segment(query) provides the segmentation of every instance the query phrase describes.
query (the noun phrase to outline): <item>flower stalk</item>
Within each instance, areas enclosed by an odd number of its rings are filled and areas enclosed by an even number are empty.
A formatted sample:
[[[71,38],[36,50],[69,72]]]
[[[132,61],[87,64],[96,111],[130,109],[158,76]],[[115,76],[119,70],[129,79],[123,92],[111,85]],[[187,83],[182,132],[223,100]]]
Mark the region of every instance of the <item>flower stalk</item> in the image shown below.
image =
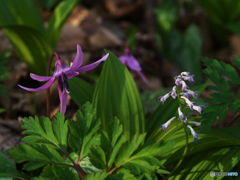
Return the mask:
[[[205,108],[202,106],[196,106],[196,102],[191,102],[190,99],[192,97],[196,99],[197,99],[197,95],[198,91],[191,91],[187,85],[185,81],[187,80],[188,81],[194,83],[193,76],[195,75],[190,75],[190,73],[188,72],[183,72],[178,76],[174,78],[176,86],[174,86],[172,90],[168,93],[165,95],[158,98],[158,100],[162,102],[164,105],[164,103],[171,95],[174,99],[177,97],[179,105],[178,110],[179,117],[178,119],[181,120],[183,124],[185,134],[186,138],[186,144],[182,155],[179,161],[173,169],[171,173],[165,178],[169,179],[167,178],[172,175],[181,164],[185,157],[188,151],[188,143],[189,145],[188,138],[188,134],[186,129],[189,128],[193,137],[193,142],[197,142],[199,136],[193,129],[190,125],[187,125],[187,123],[191,123],[197,126],[201,126],[201,123],[195,122],[193,121],[187,122],[187,117],[183,115],[183,110],[187,108],[190,108],[191,110],[195,110],[199,112],[201,115],[201,111]],[[174,120],[178,118],[173,117],[160,127],[166,132],[167,128],[173,120]],[[182,101],[186,102],[182,104],[181,100]]]
[[[47,116],[50,120],[50,86],[46,91],[46,97],[47,95],[46,100],[47,114]],[[60,60],[60,56],[57,54],[59,53],[53,52],[50,57],[48,63],[47,72],[47,76],[50,76],[51,65],[54,54],[58,60],[59,58]]]

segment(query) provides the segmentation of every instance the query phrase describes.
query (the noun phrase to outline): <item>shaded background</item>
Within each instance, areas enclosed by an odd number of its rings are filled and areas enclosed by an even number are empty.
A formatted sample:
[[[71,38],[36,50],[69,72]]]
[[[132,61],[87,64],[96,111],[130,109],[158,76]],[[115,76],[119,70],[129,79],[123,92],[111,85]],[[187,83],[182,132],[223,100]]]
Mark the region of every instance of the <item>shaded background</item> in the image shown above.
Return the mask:
[[[195,75],[196,86],[206,81],[202,71],[201,55],[207,57],[230,63],[233,57],[240,57],[240,2],[233,0],[197,0],[180,0],[176,1],[170,0],[98,0],[67,1],[73,6],[59,7],[61,0],[54,0],[50,1],[44,0],[24,0],[20,2],[16,0],[1,0],[0,5],[0,53],[0,79],[0,106],[1,110],[0,119],[0,150],[5,150],[13,146],[21,140],[20,120],[23,116],[46,115],[45,104],[46,104],[45,91],[34,93],[20,89],[17,84],[29,87],[40,87],[40,83],[31,79],[28,73],[33,72],[37,74],[46,75],[46,64],[48,60],[48,53],[56,51],[66,63],[72,62],[76,53],[76,43],[82,47],[84,60],[83,65],[93,62],[102,57],[105,48],[110,50],[119,57],[123,52],[124,42],[128,41],[132,52],[142,67],[142,71],[149,81],[147,86],[135,72],[131,72],[141,95],[147,117],[159,104],[157,97],[169,91],[174,84],[173,77],[178,75],[183,71],[188,71]],[[59,38],[46,29],[58,7],[55,22],[69,10],[62,27],[61,26],[53,32],[59,32]],[[78,76],[89,83],[95,84],[101,71],[102,64],[90,72],[84,73]],[[59,110],[59,99],[57,91],[57,82],[51,88],[51,117]],[[74,118],[73,114],[79,108],[69,95],[66,117]],[[211,90],[205,89],[197,103],[208,106],[203,100],[210,97]],[[217,121],[214,127],[222,127],[228,123],[227,120],[234,115],[229,112],[223,122]],[[43,36],[50,37],[40,41],[37,46],[31,42]],[[28,60],[26,56],[29,52],[38,59]],[[237,93],[240,88],[232,86],[233,91]],[[25,48],[23,48],[24,43],[31,44]],[[24,3],[32,4],[27,8]],[[51,38],[56,39],[51,42]],[[41,60],[40,56],[45,57]]]

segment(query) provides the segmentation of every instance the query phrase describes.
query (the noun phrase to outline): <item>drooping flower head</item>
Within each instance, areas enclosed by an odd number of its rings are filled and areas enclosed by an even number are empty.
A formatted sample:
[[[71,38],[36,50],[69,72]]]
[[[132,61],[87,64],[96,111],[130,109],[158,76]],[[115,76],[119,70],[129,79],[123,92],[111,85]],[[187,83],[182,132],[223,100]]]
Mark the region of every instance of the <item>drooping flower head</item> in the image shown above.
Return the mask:
[[[182,80],[181,76],[177,76],[176,78],[175,76],[175,83],[177,86],[181,84],[182,84]]]
[[[195,110],[199,112],[201,115],[201,112],[204,108],[205,107],[201,105],[199,106],[193,105],[193,110]]]
[[[166,122],[166,123],[161,125],[161,128],[166,132],[167,127],[170,125],[171,121],[172,121],[177,117],[173,117]]]
[[[196,125],[196,126],[200,126],[201,124],[201,123],[193,121],[189,121],[188,123],[192,123]]]
[[[170,95],[170,93],[165,94],[167,95],[161,96],[158,98],[158,101],[161,101],[164,105],[164,103],[166,100]]]
[[[195,103],[190,101],[190,100],[183,96],[181,96],[182,100],[183,98],[191,110],[193,110],[193,107]]]
[[[136,71],[140,76],[145,83],[148,84],[148,81],[141,71],[142,69],[139,64],[139,63],[135,58],[128,47],[128,43],[126,41],[125,46],[125,48],[123,53],[119,58],[120,61],[127,67],[132,70]]]
[[[192,91],[188,89],[186,90],[188,94],[192,95],[192,98],[193,96],[196,100],[197,98],[197,93],[200,91]]]
[[[192,141],[197,142],[199,136],[193,129],[190,125],[187,125],[187,126],[191,131],[192,136],[193,135],[194,140]]]
[[[192,98],[191,97],[191,95],[189,93],[185,92],[181,92],[180,95],[186,97],[188,99]]]
[[[182,71],[181,76],[189,76],[190,74],[190,72],[183,72]]]
[[[171,96],[175,99],[177,97],[176,90],[176,86],[175,86],[171,89],[173,90],[169,92],[171,92]]]
[[[183,122],[185,123],[187,120],[187,119],[183,114],[181,111],[180,107],[178,107],[179,119]]]
[[[182,76],[183,81],[184,80],[188,80],[190,82],[195,83],[195,80],[194,82],[193,77],[196,75],[191,75],[189,76]]]
[[[104,56],[99,60],[94,63],[81,67],[83,60],[83,54],[80,46],[78,44],[77,46],[77,52],[76,56],[74,60],[70,65],[70,67],[67,66],[63,60],[58,57],[55,64],[55,68],[53,76],[39,76],[31,73],[30,76],[33,79],[39,81],[48,81],[44,85],[38,88],[29,88],[18,85],[20,87],[28,91],[36,92],[48,89],[53,83],[56,79],[57,77],[58,79],[58,89],[60,101],[60,111],[63,115],[65,113],[66,109],[67,98],[69,86],[68,83],[68,79],[78,75],[80,71],[81,72],[88,71],[94,68],[100,64],[101,62],[106,60],[108,56],[108,54]]]

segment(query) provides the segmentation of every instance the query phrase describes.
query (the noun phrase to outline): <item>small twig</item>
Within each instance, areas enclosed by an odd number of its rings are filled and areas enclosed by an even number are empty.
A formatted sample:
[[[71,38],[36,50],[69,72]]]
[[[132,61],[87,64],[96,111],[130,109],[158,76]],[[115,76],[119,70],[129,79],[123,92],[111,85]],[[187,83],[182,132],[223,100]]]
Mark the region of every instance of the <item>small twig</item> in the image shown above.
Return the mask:
[[[78,174],[81,179],[85,179],[83,178],[87,175],[86,172],[80,167],[81,166],[76,163],[75,162],[64,150],[63,148],[60,148],[69,159],[72,163],[73,164],[73,168],[77,171]]]
[[[240,117],[240,113],[239,111],[227,125],[227,127],[230,127],[237,118]]]
[[[47,76],[50,76],[51,64],[54,54],[58,60],[59,58],[60,60],[60,56],[55,52],[53,52],[50,57],[48,63],[47,72]],[[46,106],[47,104],[47,117],[50,118],[50,86],[46,91],[47,95],[47,99],[46,104],[47,102]]]

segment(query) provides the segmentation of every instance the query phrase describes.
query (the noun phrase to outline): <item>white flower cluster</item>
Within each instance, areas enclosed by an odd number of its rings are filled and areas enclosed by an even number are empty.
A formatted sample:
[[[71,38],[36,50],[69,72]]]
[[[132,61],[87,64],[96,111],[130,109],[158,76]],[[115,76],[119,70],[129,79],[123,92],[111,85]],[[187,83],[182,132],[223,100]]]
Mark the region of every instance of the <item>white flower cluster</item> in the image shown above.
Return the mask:
[[[165,95],[158,98],[158,100],[162,102],[164,105],[164,103],[168,97],[173,96],[171,97],[175,99],[177,96],[177,87],[180,91],[181,90],[183,91],[179,93],[181,99],[183,99],[186,103],[188,107],[192,110],[196,110],[197,111],[201,114],[201,112],[204,108],[204,106],[196,106],[196,104],[195,102],[191,102],[190,99],[192,97],[196,99],[197,99],[197,95],[198,91],[191,91],[187,85],[185,81],[193,82],[194,83],[193,77],[195,76],[190,74],[189,72],[182,72],[180,76],[175,77],[175,82],[176,86],[174,86],[170,92]],[[186,123],[187,119],[182,112],[180,107],[178,107],[178,110],[179,118],[182,122]],[[167,127],[170,125],[171,121],[172,121],[177,117],[172,117],[172,118],[165,123],[166,124],[161,125],[161,128],[166,132]],[[199,135],[195,133],[195,132],[192,127],[188,125],[187,127],[190,129],[192,134],[194,138],[194,142],[197,142]],[[192,123],[196,125],[196,126],[200,126],[201,124],[201,123],[190,121],[187,123]],[[181,89],[180,87],[181,85]]]

